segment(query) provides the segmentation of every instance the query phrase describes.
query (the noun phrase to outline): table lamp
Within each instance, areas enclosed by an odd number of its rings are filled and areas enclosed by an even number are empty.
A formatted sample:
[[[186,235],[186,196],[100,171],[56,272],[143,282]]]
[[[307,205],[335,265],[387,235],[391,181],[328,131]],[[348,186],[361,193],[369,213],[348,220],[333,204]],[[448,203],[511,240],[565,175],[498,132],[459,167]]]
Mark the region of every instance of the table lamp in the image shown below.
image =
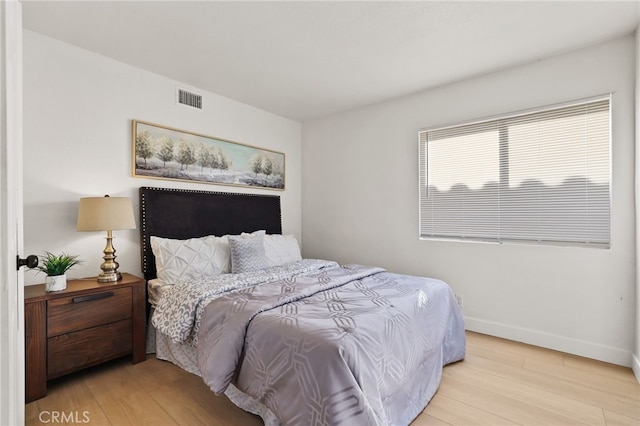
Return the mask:
[[[125,197],[112,197],[106,195],[103,197],[93,197],[81,198],[79,203],[77,227],[77,231],[107,231],[107,241],[103,257],[104,261],[100,267],[102,270],[96,281],[105,283],[118,281],[123,278],[118,270],[119,265],[116,261],[115,250],[112,243],[112,230],[136,229],[132,206],[130,199]]]

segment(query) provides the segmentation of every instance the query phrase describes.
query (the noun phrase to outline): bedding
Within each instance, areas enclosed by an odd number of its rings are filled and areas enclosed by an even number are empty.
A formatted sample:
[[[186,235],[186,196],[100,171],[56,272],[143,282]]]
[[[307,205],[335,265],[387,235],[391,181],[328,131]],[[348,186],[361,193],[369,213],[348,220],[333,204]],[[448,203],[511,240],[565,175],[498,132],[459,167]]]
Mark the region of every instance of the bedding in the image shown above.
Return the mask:
[[[196,348],[188,344],[176,343],[172,341],[166,336],[154,329],[151,324],[148,333],[149,338],[147,349],[149,353],[155,353],[157,359],[166,360],[176,365],[184,370],[196,375],[201,376],[197,363],[197,357]],[[241,391],[231,384],[224,393],[233,404],[246,411],[252,413],[261,417],[265,426],[281,426],[280,422],[272,411],[255,399]]]
[[[146,352],[149,354],[154,354],[157,359],[170,362],[186,371],[201,377],[197,361],[197,356],[196,349],[193,345],[186,343],[177,343],[155,329],[150,318],[147,330],[147,343]],[[245,411],[252,413],[262,418],[265,426],[281,426],[280,422],[271,410],[254,398],[241,391],[231,384],[224,393],[227,398],[234,404]],[[154,296],[149,295],[149,301],[151,304],[150,317],[152,317],[156,306],[162,296],[163,292],[171,286],[169,285],[162,285],[156,278],[148,282],[149,290],[153,288]]]
[[[243,273],[188,280],[167,288],[153,318],[154,325],[174,342],[185,342],[195,346],[201,377],[215,393],[225,392],[232,385],[264,404],[285,424],[401,425],[410,423],[421,411],[436,391],[440,381],[443,365],[463,358],[465,349],[464,326],[462,317],[450,288],[439,280],[388,273],[382,269],[353,265],[340,266],[333,262],[306,259],[284,265]]]
[[[263,241],[266,256],[269,261],[269,266],[276,266],[297,261],[302,259],[301,253],[297,239],[292,235],[266,234],[265,233]]]
[[[227,236],[220,237],[208,236],[183,240],[163,238],[152,236],[150,240],[151,247],[156,260],[157,277],[163,284],[174,284],[181,280],[203,276],[213,276],[230,272],[230,248]]]
[[[196,238],[182,239],[174,239],[151,236],[150,243],[155,260],[158,281],[170,285],[182,280],[207,276],[214,276],[231,272],[231,252],[229,238],[242,240],[265,235],[266,231],[260,230],[250,233],[243,233],[235,236],[225,235],[220,237],[211,235]]]
[[[231,272],[235,274],[263,269],[269,266],[269,261],[267,257],[262,236],[248,239],[243,239],[234,237],[230,237],[229,241],[231,249],[231,255],[232,267]]]
[[[297,261],[302,259],[296,238],[292,235],[265,235],[256,236],[255,238],[241,238],[234,236],[229,236],[229,241],[231,248],[231,272],[236,273],[248,272],[273,266],[278,266]]]
[[[152,279],[147,282],[147,289],[148,301],[151,306],[154,307],[158,304],[161,299],[164,290],[171,285],[164,284],[158,279]]]
[[[258,284],[285,279],[291,279],[302,274],[329,266],[337,266],[336,262],[308,259],[291,263],[237,274],[225,274],[217,276],[206,276],[188,279],[171,286],[164,292],[152,318],[153,326],[177,343],[187,342],[197,345],[198,332],[202,313],[209,302],[227,292],[247,288]]]
[[[267,424],[374,424],[397,425],[408,424],[424,407],[435,392],[441,377],[443,365],[463,358],[465,347],[463,319],[450,288],[438,280],[389,273],[381,269],[354,265],[340,266],[333,262],[303,259],[295,237],[282,235],[280,197],[271,195],[222,193],[193,190],[140,187],[141,258],[144,277],[149,280],[150,298],[155,307],[150,319],[149,344],[156,347],[158,356],[199,375],[216,392],[223,392],[240,408],[260,415]],[[263,230],[247,237],[261,236],[267,260],[261,259],[264,269],[240,268],[240,273],[232,274],[233,258],[229,242],[229,261],[211,273],[198,272],[198,249],[183,262],[159,262],[175,277],[157,281],[156,257],[151,246],[151,237],[184,241],[214,235],[228,236],[256,230]]]

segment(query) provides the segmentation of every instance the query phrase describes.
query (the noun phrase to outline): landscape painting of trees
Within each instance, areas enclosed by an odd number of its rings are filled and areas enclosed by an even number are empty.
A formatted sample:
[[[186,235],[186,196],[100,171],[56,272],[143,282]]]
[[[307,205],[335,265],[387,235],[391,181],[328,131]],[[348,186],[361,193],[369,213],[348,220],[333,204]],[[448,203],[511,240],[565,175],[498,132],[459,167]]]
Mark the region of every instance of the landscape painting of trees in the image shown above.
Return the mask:
[[[133,120],[133,175],[139,177],[183,180],[226,185],[235,185],[284,190],[285,186],[285,155],[282,153],[252,146],[141,121]]]

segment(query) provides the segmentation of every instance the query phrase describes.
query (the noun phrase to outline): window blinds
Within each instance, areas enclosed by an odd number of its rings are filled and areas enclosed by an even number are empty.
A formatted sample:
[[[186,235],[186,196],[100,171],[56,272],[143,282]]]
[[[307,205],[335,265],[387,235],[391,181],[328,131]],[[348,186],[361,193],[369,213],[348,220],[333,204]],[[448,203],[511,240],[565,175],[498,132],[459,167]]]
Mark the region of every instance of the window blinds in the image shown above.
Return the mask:
[[[503,242],[512,241],[603,247],[610,247],[610,96],[597,99],[474,123],[419,132],[420,237]]]

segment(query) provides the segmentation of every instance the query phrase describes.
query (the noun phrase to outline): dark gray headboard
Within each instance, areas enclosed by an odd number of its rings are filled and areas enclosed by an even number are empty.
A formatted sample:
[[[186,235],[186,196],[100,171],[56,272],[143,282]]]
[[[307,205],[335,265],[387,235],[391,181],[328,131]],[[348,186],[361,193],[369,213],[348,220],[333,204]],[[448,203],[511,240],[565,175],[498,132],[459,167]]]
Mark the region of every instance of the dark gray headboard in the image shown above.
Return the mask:
[[[278,234],[282,233],[280,200],[280,196],[230,193],[147,187],[141,187],[139,191],[140,199],[140,221],[142,268],[146,280],[156,278],[155,260],[150,245],[150,236],[178,239],[183,239],[213,235],[237,234],[259,230],[265,230],[270,234]]]

